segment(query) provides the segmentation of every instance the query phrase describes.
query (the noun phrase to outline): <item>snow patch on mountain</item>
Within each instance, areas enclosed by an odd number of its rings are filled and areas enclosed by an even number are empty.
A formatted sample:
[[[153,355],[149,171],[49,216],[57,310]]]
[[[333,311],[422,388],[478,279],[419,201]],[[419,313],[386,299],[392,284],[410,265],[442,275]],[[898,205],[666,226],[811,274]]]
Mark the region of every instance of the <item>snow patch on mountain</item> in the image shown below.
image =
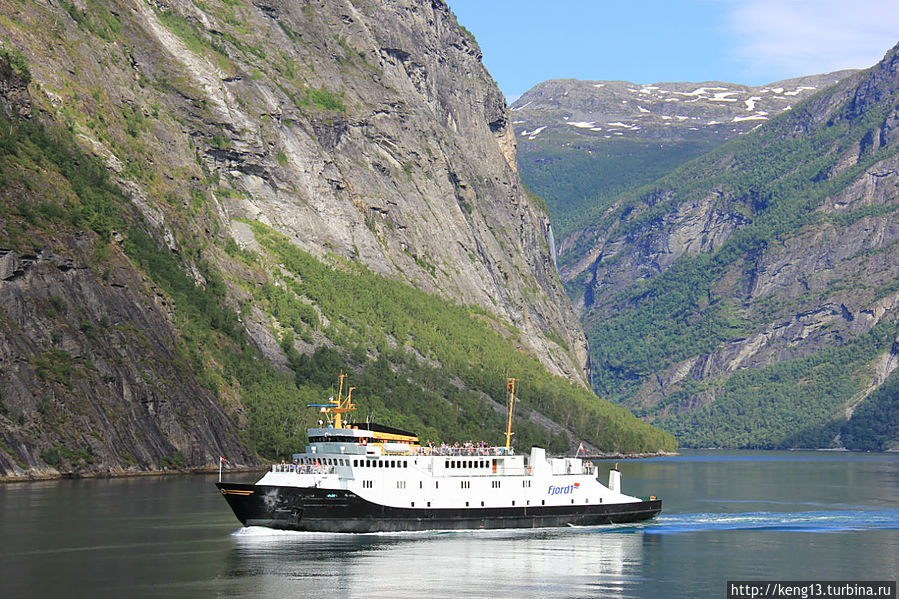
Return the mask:
[[[532,140],[544,130],[546,129],[546,126],[541,126],[531,131],[522,131],[521,134],[522,137],[527,137]]]
[[[785,96],[795,96],[799,95],[802,91],[811,90],[815,90],[815,87],[804,86],[800,86],[795,90],[787,92],[783,92]]]

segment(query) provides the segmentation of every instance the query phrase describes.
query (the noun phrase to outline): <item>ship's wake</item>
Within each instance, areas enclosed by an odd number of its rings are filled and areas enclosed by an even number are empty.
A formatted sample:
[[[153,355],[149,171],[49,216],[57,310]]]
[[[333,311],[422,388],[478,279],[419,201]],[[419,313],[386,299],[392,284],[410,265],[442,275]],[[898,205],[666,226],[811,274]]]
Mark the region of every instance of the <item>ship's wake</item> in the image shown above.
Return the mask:
[[[834,533],[854,531],[883,530],[899,530],[899,509],[895,510],[829,510],[786,512],[708,513],[679,514],[663,515],[637,528],[648,534],[671,534],[708,531],[741,530],[754,530],[787,531],[817,533]]]

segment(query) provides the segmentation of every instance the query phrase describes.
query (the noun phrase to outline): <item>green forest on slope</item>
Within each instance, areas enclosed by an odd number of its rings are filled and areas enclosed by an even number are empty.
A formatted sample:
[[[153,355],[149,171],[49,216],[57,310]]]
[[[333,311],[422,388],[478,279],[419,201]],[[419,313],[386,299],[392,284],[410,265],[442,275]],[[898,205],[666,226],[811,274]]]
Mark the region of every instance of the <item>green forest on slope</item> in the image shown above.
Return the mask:
[[[514,423],[516,446],[544,445],[554,451],[566,451],[573,441],[586,440],[606,451],[639,452],[675,449],[673,438],[632,417],[626,410],[598,400],[593,394],[561,378],[549,375],[538,361],[518,350],[513,332],[482,311],[463,307],[375,274],[360,265],[336,259],[332,267],[291,245],[284,237],[260,223],[250,223],[267,255],[263,256],[229,245],[230,254],[250,267],[276,273],[278,265],[290,273],[262,285],[245,283],[254,299],[240,308],[249,311],[252,303],[268,312],[282,331],[282,343],[292,374],[274,371],[247,342],[244,330],[229,324],[236,316],[220,307],[227,304],[223,286],[211,284],[198,289],[173,257],[137,230],[129,234],[128,251],[173,298],[181,316],[185,348],[202,347],[204,352],[186,352],[194,370],[202,373],[206,385],[216,391],[239,387],[248,416],[247,443],[263,456],[283,455],[305,444],[305,427],[320,416],[304,407],[335,393],[336,372],[350,370],[360,417],[373,414],[379,421],[417,432],[431,441],[478,440],[500,443],[506,414],[493,408],[488,399],[504,404],[506,377],[520,378],[519,400]],[[566,425],[580,437],[572,441],[563,431],[552,435],[529,420],[530,408]],[[310,338],[318,331],[330,341],[307,356],[294,350],[294,338]],[[209,281],[218,279],[212,272],[203,271]]]
[[[624,139],[613,139],[596,141],[580,140],[573,142],[548,134],[519,145],[517,159],[522,178],[533,192],[544,199],[553,217],[553,226],[558,239],[592,224],[597,215],[608,209],[613,200],[622,194],[657,180],[686,162],[702,155],[719,145],[711,140],[671,141]]]
[[[363,379],[370,383],[364,395],[371,395],[375,412],[433,439],[481,437],[497,444],[503,430],[504,410],[497,412],[484,401],[488,397],[503,404],[507,377],[519,378],[520,409],[516,437],[521,448],[537,442],[562,452],[573,442],[585,439],[607,451],[649,451],[653,448],[674,449],[673,440],[631,416],[627,411],[597,399],[592,393],[547,372],[539,362],[519,349],[518,332],[482,310],[457,305],[378,275],[357,264],[333,258],[329,266],[298,249],[279,234],[259,223],[250,223],[259,241],[272,259],[292,275],[280,278],[289,301],[275,302],[263,286],[256,297],[283,326],[290,323],[285,339],[290,340],[290,333],[303,337],[320,324],[308,314],[293,314],[291,310],[309,300],[329,322],[320,330],[334,343],[348,350],[358,368],[368,362],[368,356],[377,356],[374,364],[363,369]],[[533,408],[573,431],[579,438],[571,440],[563,433],[549,436],[525,418]],[[284,345],[299,379],[308,361],[291,351],[289,340]],[[386,372],[392,364],[397,374]],[[368,379],[369,368],[376,369]]]
[[[516,447],[539,444],[560,452],[583,439],[607,451],[638,452],[675,449],[673,438],[564,379],[549,375],[540,363],[520,350],[515,329],[484,312],[452,303],[375,274],[358,265],[335,259],[328,265],[295,248],[280,235],[256,222],[251,224],[264,250],[261,255],[240,248],[226,236],[204,237],[189,219],[208,214],[209,194],[194,189],[192,203],[170,202],[178,211],[175,252],[169,250],[109,178],[105,166],[79,148],[70,129],[43,126],[39,120],[4,116],[0,116],[0,193],[6,225],[0,243],[17,251],[34,252],[39,239],[52,239],[58,232],[82,232],[93,237],[92,269],[108,273],[117,232],[126,254],[171,301],[177,332],[176,370],[195,374],[236,419],[235,400],[246,417],[242,440],[254,451],[267,458],[289,455],[305,444],[305,427],[319,416],[305,406],[333,395],[337,373],[349,370],[361,416],[374,415],[379,421],[419,432],[423,439],[501,441],[505,420],[505,381],[512,376],[521,380],[514,424]],[[289,361],[289,370],[277,369],[260,354],[240,320],[256,306],[271,316]],[[71,371],[72,359],[36,360],[38,376],[59,381],[78,374]],[[530,409],[540,410],[575,433],[575,440],[562,431],[552,433],[530,421]],[[312,353],[298,354],[293,339],[319,339]],[[74,396],[64,400],[75,410],[82,400]],[[98,331],[98,323],[84,322],[81,327]],[[27,75],[27,65],[21,64],[19,76]]]
[[[664,422],[663,428],[673,433],[683,445],[694,447],[736,447],[771,449],[830,447],[836,434],[846,431],[844,445],[853,449],[884,449],[886,423],[879,431],[847,421],[843,407],[849,399],[863,391],[868,382],[861,375],[877,355],[889,349],[896,334],[896,322],[882,321],[868,333],[837,347],[826,348],[808,357],[783,361],[764,368],[740,370],[724,380],[701,383],[688,382],[681,385],[666,398],[666,404],[675,405],[691,396],[715,391],[717,400],[711,405],[677,415]],[[885,396],[871,403],[871,409],[889,411]],[[861,405],[868,409],[869,401]],[[881,393],[889,393],[886,387]],[[895,393],[890,400],[896,401]]]

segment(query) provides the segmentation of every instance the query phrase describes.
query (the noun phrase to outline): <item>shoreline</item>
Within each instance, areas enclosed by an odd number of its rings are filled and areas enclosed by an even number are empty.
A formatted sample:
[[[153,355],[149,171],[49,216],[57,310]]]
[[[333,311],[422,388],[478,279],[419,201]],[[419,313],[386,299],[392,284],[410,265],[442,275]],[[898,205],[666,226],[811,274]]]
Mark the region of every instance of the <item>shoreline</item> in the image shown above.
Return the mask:
[[[588,454],[577,456],[570,456],[562,454],[553,457],[579,457],[584,460],[590,461],[613,460],[626,460],[647,459],[661,457],[673,457],[682,455],[678,452],[663,452],[622,453],[610,453]]]
[[[0,475],[0,484],[11,483],[42,482],[60,480],[95,479],[105,479],[162,476],[189,475],[205,475],[218,473],[218,467],[204,466],[206,467],[172,469],[137,471],[92,471],[44,473],[28,473],[20,475]],[[231,474],[266,471],[270,466],[259,465],[261,466],[240,466],[222,470],[222,475]]]

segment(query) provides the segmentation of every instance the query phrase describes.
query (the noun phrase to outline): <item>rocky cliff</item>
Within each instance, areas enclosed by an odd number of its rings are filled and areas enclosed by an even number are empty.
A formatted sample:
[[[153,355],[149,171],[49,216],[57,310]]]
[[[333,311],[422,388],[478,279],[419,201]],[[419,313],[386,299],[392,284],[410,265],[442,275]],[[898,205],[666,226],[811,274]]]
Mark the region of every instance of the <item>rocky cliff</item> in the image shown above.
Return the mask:
[[[899,205],[899,57],[893,48],[879,65],[842,79],[837,85],[810,97],[753,132],[724,145],[642,189],[614,197],[588,227],[562,241],[563,274],[578,302],[593,347],[599,393],[616,397],[691,445],[760,447],[839,446],[846,426],[882,431],[882,417],[896,409],[895,400],[877,394],[878,407],[860,418],[854,407],[864,404],[896,368],[897,236],[896,209]],[[850,447],[886,449],[899,442],[895,425],[887,434]]]
[[[120,471],[214,464],[222,453],[237,463],[253,463],[255,442],[245,426],[261,413],[246,403],[248,385],[263,386],[266,377],[247,374],[252,358],[231,366],[227,357],[259,350],[278,374],[300,369],[298,357],[328,347],[350,352],[326,304],[301,294],[278,313],[279,294],[302,278],[260,258],[257,223],[279,232],[296,247],[333,264],[353,263],[422,291],[481,311],[478,317],[553,374],[581,386],[586,384],[586,339],[559,281],[548,246],[549,222],[546,211],[523,192],[515,167],[515,142],[507,105],[481,63],[480,49],[441,1],[304,1],[74,0],[29,2],[13,0],[0,7],[0,43],[6,67],[0,78],[5,146],[0,274],[0,394],[0,472]],[[383,347],[405,347],[423,362],[439,366],[415,340],[390,333]],[[378,355],[379,349],[354,345],[357,365]],[[284,320],[290,311],[303,314],[290,325]]]

